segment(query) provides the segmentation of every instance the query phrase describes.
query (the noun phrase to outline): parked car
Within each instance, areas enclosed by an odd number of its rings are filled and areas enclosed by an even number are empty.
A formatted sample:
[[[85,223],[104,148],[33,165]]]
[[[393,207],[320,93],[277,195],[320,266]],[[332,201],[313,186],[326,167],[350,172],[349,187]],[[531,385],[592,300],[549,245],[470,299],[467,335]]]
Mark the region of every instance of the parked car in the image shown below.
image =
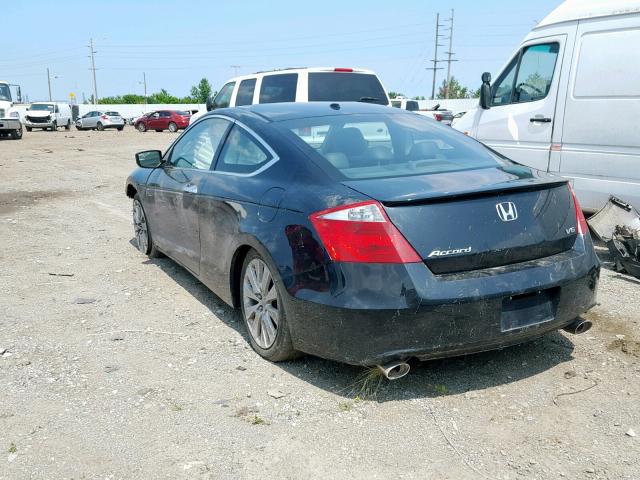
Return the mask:
[[[186,268],[228,304],[241,308],[253,349],[271,361],[285,360],[303,352],[352,364],[380,365],[387,378],[399,378],[409,370],[406,360],[458,355],[520,343],[561,328],[580,334],[591,325],[578,317],[595,304],[599,265],[583,215],[565,179],[514,163],[450,128],[406,111],[356,102],[258,105],[212,111],[185,131],[163,154],[155,149],[135,155],[139,167],[127,178],[126,193],[133,201],[134,238],[140,251],[152,257],[162,252]],[[326,131],[322,136],[313,135],[313,129]]]
[[[31,131],[35,128],[54,131],[59,127],[63,127],[68,131],[71,126],[71,121],[72,115],[70,105],[56,102],[37,102],[30,105],[26,112],[24,120],[25,127],[27,131]]]
[[[639,80],[640,45],[640,0],[610,0],[606,2],[565,2],[539,23],[526,37],[492,84],[490,73],[483,74],[480,107],[471,111],[454,126],[519,162],[545,171],[556,172],[571,179],[582,206],[588,211],[599,210],[613,194],[640,209],[640,132],[636,115],[640,110]]]
[[[84,130],[91,129],[100,131],[111,128],[115,128],[119,131],[122,131],[125,125],[125,121],[119,113],[115,111],[91,111],[79,118],[77,120],[75,125],[78,130]]]
[[[330,101],[359,101],[389,105],[389,98],[377,75],[371,70],[348,68],[295,68],[262,72],[230,79],[207,104],[207,111],[222,108],[266,103]],[[192,117],[192,123],[207,112],[202,112]]]
[[[391,106],[397,108],[414,112],[415,113],[432,118],[435,120],[447,125],[451,125],[453,118],[453,114],[451,111],[444,109],[440,109],[440,104],[437,104],[430,109],[419,109],[419,101],[405,98],[406,97],[397,97],[391,101]]]
[[[147,130],[153,130],[160,132],[167,129],[172,132],[175,132],[188,126],[191,115],[185,111],[161,110],[148,113],[136,119],[134,126],[141,132],[145,132]]]

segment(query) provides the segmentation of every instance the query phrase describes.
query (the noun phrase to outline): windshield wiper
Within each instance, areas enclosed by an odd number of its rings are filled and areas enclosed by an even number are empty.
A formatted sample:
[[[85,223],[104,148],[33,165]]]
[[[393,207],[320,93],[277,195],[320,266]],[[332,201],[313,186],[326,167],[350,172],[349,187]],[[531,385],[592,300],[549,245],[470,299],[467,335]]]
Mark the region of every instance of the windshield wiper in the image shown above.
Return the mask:
[[[372,103],[378,103],[382,101],[378,98],[374,97],[363,96],[365,97],[360,97],[359,102]]]

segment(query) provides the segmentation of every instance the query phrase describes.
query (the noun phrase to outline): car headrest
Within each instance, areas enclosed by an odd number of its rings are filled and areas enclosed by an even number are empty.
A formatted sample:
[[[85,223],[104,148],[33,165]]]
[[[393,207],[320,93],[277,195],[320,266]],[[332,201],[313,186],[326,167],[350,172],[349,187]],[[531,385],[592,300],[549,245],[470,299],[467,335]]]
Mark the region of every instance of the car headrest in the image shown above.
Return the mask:
[[[345,154],[347,157],[361,155],[365,152],[368,146],[368,142],[367,142],[359,129],[352,127],[348,127],[337,131],[331,135],[324,149],[324,153],[332,153],[339,152]]]
[[[413,145],[409,153],[409,159],[414,160],[436,158],[440,150],[437,146],[435,142],[429,141],[423,141]]]

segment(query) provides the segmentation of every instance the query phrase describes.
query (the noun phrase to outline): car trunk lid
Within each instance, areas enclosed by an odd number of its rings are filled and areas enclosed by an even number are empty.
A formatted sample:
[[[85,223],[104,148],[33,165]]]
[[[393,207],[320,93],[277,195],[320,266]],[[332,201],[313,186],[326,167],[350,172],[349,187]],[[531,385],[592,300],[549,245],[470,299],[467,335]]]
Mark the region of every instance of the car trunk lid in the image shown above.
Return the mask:
[[[576,237],[576,216],[572,198],[565,180],[541,173],[533,172],[524,166],[482,169],[379,180],[359,180],[342,183],[381,202],[391,220],[434,273],[443,274],[495,267],[547,257],[571,249]]]

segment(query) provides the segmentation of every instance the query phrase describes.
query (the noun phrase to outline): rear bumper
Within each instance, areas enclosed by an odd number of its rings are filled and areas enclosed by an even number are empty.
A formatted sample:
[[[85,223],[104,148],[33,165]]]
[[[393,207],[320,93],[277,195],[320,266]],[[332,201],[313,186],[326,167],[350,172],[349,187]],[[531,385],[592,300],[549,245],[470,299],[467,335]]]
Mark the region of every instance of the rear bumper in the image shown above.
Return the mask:
[[[570,251],[540,260],[502,267],[458,274],[435,276],[423,264],[381,265],[337,264],[335,272],[328,274],[339,286],[323,292],[300,288],[286,279],[285,284],[296,292],[285,299],[294,346],[299,350],[322,357],[356,365],[373,365],[411,357],[425,359],[459,355],[498,348],[524,342],[565,326],[594,305],[599,274],[599,264],[589,239],[585,241],[579,236],[579,244]],[[503,302],[510,297],[540,291],[554,291],[554,314],[546,321],[525,327],[502,331]]]

